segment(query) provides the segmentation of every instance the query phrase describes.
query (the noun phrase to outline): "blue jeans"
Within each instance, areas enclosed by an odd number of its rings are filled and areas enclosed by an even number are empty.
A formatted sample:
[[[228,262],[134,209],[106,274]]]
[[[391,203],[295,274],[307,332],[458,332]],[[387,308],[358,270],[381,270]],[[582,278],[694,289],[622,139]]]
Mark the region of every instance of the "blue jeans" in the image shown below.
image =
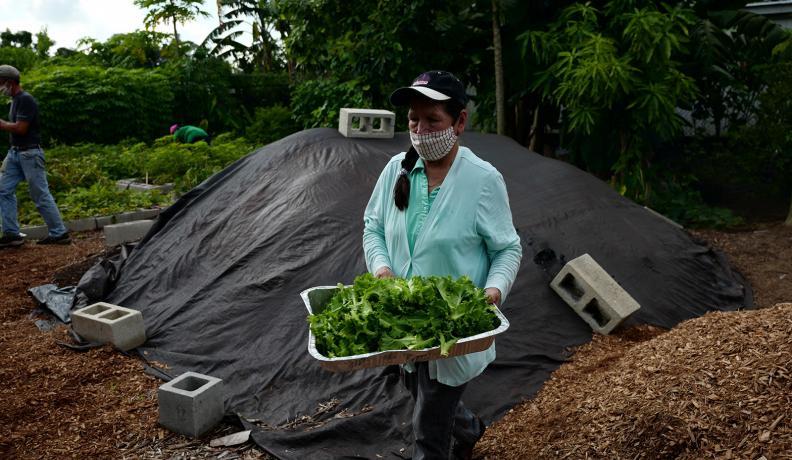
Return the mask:
[[[466,384],[455,387],[449,386],[430,378],[427,362],[417,362],[413,373],[402,370],[403,382],[413,397],[415,404],[412,420],[414,442],[413,447],[412,460],[446,460],[455,458],[454,447],[458,444],[472,449],[483,430],[480,419],[464,406],[461,400]]]
[[[20,230],[17,214],[16,186],[23,180],[28,182],[31,197],[36,205],[48,228],[48,235],[55,238],[67,232],[54,199],[49,190],[46,175],[44,153],[42,149],[38,148],[19,150],[11,147],[0,171],[0,215],[2,219],[2,232],[18,235]]]

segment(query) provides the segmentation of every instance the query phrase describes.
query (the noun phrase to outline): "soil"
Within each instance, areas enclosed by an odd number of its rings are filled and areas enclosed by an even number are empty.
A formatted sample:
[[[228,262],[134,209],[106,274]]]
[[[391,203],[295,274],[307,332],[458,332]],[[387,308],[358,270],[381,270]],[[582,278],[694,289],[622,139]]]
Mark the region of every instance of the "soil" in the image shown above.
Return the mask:
[[[792,303],[792,275],[792,228],[774,223],[737,232],[699,231],[693,233],[722,251],[752,285],[758,310],[710,314],[682,323],[669,332],[646,325],[599,337],[576,350],[570,361],[557,370],[536,397],[513,408],[504,418],[489,427],[476,448],[475,457],[488,459],[681,458],[792,458]],[[209,441],[242,430],[229,420],[196,441],[158,427],[156,391],[162,382],[145,373],[143,361],[106,346],[78,352],[63,346],[74,342],[64,325],[48,331],[39,330],[34,321],[49,318],[39,311],[26,289],[44,284],[72,285],[106,251],[99,231],[77,234],[70,246],[42,246],[26,243],[22,248],[0,249],[0,270],[4,277],[0,290],[0,401],[0,458],[160,458],[164,459],[209,458],[272,458],[249,441],[237,446],[212,447]]]

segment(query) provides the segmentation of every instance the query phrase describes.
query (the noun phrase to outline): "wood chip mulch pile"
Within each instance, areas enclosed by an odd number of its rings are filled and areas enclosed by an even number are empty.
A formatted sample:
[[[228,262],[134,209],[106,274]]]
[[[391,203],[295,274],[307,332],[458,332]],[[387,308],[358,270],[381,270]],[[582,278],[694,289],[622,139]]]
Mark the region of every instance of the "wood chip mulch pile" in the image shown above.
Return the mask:
[[[517,407],[489,429],[477,447],[480,456],[502,460],[531,458],[684,459],[719,458],[723,459],[792,458],[792,302],[765,309],[727,313],[712,313],[683,323],[672,330],[645,342],[632,343],[629,337],[598,337],[578,350],[571,362],[558,369],[536,398]]]
[[[792,303],[792,264],[792,228],[773,225],[736,233],[696,232],[703,238],[725,251],[734,265],[752,282],[758,305],[772,307],[751,311],[709,314],[683,323],[670,331],[643,326],[600,337],[576,350],[570,361],[557,370],[535,398],[516,407],[500,421],[490,426],[477,447],[476,457],[496,459],[665,459],[792,459],[792,354]],[[106,347],[76,353],[57,344],[71,341],[64,327],[41,332],[33,321],[47,317],[36,313],[26,289],[55,281],[60,286],[68,285],[104,250],[100,233],[84,233],[71,246],[36,246],[29,243],[22,248],[0,250],[0,380],[0,458],[104,459],[141,458],[151,459],[270,458],[252,443],[226,447],[211,447],[209,441],[242,429],[226,422],[198,441],[170,433],[157,425],[156,389],[162,382],[146,374],[141,360]]]

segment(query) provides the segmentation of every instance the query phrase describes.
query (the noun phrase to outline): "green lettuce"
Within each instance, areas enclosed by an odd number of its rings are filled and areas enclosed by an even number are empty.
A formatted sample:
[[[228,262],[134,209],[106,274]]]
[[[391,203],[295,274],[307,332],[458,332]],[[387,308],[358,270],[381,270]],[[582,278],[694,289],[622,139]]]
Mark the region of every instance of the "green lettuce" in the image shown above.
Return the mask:
[[[447,356],[450,350],[459,339],[492,330],[499,325],[494,306],[489,304],[484,290],[475,286],[467,276],[456,279],[436,276],[424,277],[378,279],[367,273],[356,278],[350,288],[339,284],[337,292],[320,312],[307,316],[311,330],[315,337],[317,350],[326,357],[341,357],[390,350],[412,350],[440,346],[441,356]]]

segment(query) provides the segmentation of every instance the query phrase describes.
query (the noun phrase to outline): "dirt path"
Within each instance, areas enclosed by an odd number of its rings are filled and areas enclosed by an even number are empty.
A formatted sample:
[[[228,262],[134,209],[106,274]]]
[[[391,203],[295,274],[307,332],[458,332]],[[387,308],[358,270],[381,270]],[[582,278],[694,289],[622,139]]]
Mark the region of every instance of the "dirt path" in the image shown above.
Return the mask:
[[[57,344],[71,341],[64,327],[44,332],[35,327],[34,303],[25,290],[54,280],[62,287],[87,268],[86,259],[104,251],[100,232],[80,234],[72,245],[39,247],[29,243],[22,248],[0,250],[0,270],[4,277],[0,289],[0,368],[0,458],[269,458],[251,443],[236,447],[212,448],[208,441],[239,429],[227,423],[197,442],[171,433],[157,426],[156,388],[162,383],[144,373],[141,361],[106,347],[78,353]],[[656,366],[649,351],[639,360],[626,360],[638,347],[666,347],[673,355],[676,342],[657,342],[682,335],[646,327],[599,339],[581,348],[570,363],[559,369],[534,402],[514,409],[508,416],[488,429],[477,450],[479,457],[496,458],[611,458],[601,446],[625,422],[639,420],[615,413],[598,413],[580,398],[597,388],[584,386],[593,382],[609,386],[617,378],[627,385],[641,382],[627,380],[615,370],[630,366]],[[792,422],[788,407],[777,422],[772,413],[755,414],[756,419],[737,414],[752,437],[738,440],[725,436],[720,444],[703,439],[719,439],[701,427],[718,425],[725,406],[716,399],[703,399],[698,403],[713,410],[711,414],[700,408],[696,419],[657,409],[655,420],[643,412],[640,420],[647,425],[644,435],[656,432],[677,444],[672,438],[691,426],[693,440],[667,453],[694,452],[686,458],[706,458],[719,452],[720,458],[742,458],[736,453],[775,453],[767,459],[787,458],[776,449],[788,447],[792,453],[792,443],[783,444]],[[737,233],[705,231],[695,233],[726,252],[733,264],[752,282],[757,305],[768,306],[792,299],[792,228],[775,225]],[[691,350],[703,351],[714,346],[706,340],[719,341],[717,332],[702,334],[697,325],[687,326]],[[789,365],[770,369],[757,365],[753,369],[768,371],[781,390],[789,390]],[[713,369],[709,386],[720,389],[728,380],[718,369],[740,371],[722,365]],[[657,446],[646,444],[629,458],[659,458]],[[771,356],[779,338],[765,339],[765,356]],[[771,322],[769,318],[753,318],[757,332]],[[724,327],[728,320],[711,319],[710,329]],[[585,414],[602,415],[583,426]],[[792,322],[783,310],[775,320]],[[751,347],[756,340],[738,343],[742,350]],[[724,335],[723,339],[736,343],[738,336]],[[713,390],[721,401],[735,401]],[[633,396],[632,406],[640,405],[640,396]],[[561,414],[565,419],[551,419],[547,414]]]

